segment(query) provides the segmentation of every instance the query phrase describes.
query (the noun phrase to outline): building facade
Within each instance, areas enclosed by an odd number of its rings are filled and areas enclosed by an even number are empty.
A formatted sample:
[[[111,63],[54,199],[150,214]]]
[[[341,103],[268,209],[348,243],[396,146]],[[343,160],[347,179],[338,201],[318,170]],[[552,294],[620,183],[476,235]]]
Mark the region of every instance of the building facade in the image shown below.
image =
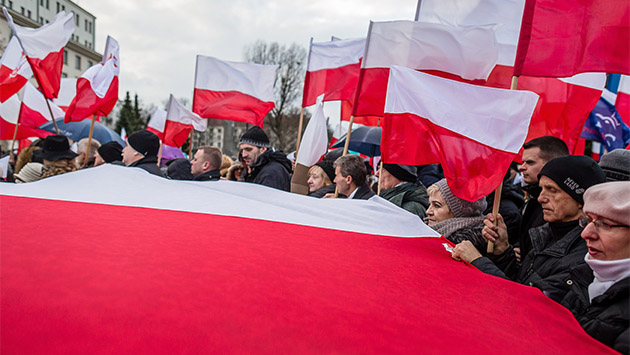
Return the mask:
[[[193,137],[193,147],[197,147],[205,145],[215,146],[221,149],[225,155],[235,158],[238,156],[238,143],[242,134],[249,128],[246,123],[216,119],[208,119],[208,129],[204,132],[194,132]]]

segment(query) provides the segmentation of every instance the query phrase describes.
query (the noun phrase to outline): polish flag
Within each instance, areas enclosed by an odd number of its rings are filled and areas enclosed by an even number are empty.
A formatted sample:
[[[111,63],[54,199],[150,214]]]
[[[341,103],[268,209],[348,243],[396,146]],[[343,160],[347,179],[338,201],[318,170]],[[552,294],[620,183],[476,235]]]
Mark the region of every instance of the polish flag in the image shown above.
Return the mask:
[[[308,179],[308,171],[312,165],[318,162],[327,151],[328,143],[328,137],[327,120],[323,110],[323,95],[317,99],[314,114],[310,119],[303,134],[297,154],[295,166],[291,181],[291,192],[304,194],[308,194],[309,190],[307,181]]]
[[[127,133],[124,127],[122,127],[121,130],[120,135],[122,139],[126,142],[127,140]]]
[[[623,122],[630,126],[630,76],[626,75],[622,75],[620,81],[615,103],[616,108]]]
[[[262,127],[265,115],[274,107],[274,84],[278,65],[265,65],[250,63],[243,63],[223,61],[215,58],[198,55],[197,60],[193,101],[193,111],[204,118],[213,118],[244,122]]]
[[[35,128],[40,126],[52,120],[46,101],[42,93],[29,83],[25,84],[20,114],[20,125]],[[58,106],[51,102],[49,102],[53,115],[55,119],[63,117],[65,114]]]
[[[164,131],[166,123],[167,111],[159,108],[156,108],[150,119],[146,128],[149,131],[157,135],[162,142],[164,139]]]
[[[3,9],[4,13],[13,32],[19,40],[30,64],[41,90],[47,98],[56,98],[59,90],[62,70],[64,49],[66,44],[74,32],[75,26],[72,13],[67,14],[63,11],[59,12],[56,16],[54,21],[39,28],[35,29],[23,27],[15,24],[5,7]]]
[[[402,67],[393,66],[390,71],[383,127],[381,151],[383,162],[410,165],[441,163],[449,186],[455,195],[466,200],[475,201],[493,191],[501,182],[511,162],[515,158],[526,138],[531,118],[539,96],[531,92],[483,87],[442,78]]]
[[[107,164],[20,185],[0,183],[0,258],[2,353],[135,353],[208,352],[208,343],[216,353],[471,353],[555,353],[613,354],[612,350],[586,335],[569,311],[547,297],[537,289],[487,275],[466,264],[451,259],[447,242],[413,215],[379,198],[369,200],[315,199],[262,186],[228,181],[200,183],[164,179],[136,169]],[[63,211],[66,216],[95,216],[99,218],[74,218],[71,223],[50,223],[50,211]],[[481,312],[491,299],[501,312]],[[121,216],[132,222],[120,227]],[[525,342],[522,330],[529,331]]]
[[[11,140],[14,138],[16,123],[17,125],[20,114],[20,106],[21,104],[17,94],[0,104],[0,140]],[[31,127],[27,127],[20,122],[17,133],[16,139],[23,139],[31,137],[44,137],[51,134],[51,133]]]
[[[176,100],[172,93],[170,96],[165,125],[164,124],[163,144],[176,147],[181,147],[189,136],[191,129],[201,132],[205,131],[207,128],[207,120],[194,113],[189,110]]]
[[[98,116],[107,116],[114,107],[118,100],[118,93],[120,65],[119,48],[118,42],[113,38],[108,36],[102,62],[89,68],[77,81],[76,91],[77,93],[66,113],[64,122],[77,121],[81,121],[87,117]]]
[[[630,75],[630,4],[627,0],[583,1],[527,0],[524,12],[514,72],[518,76],[523,75],[545,77],[568,77],[585,72],[606,72]]]
[[[32,71],[28,63],[17,38],[12,36],[0,60],[0,103],[6,101],[21,89],[32,75]]]
[[[54,103],[58,106],[65,112],[66,112],[68,108],[74,99],[76,95],[76,88],[77,78],[62,78],[61,81],[59,93],[57,98],[52,101]]]
[[[455,27],[446,25],[408,21],[394,21],[390,22],[371,22],[366,47],[366,53],[362,62],[361,71],[358,87],[357,100],[353,108],[355,116],[382,116],[390,66],[395,65],[421,70],[432,70],[453,74],[467,80],[478,79],[487,79],[497,62],[498,54],[494,31],[488,27]]]
[[[329,42],[315,43],[311,42],[306,75],[304,82],[304,86],[302,107],[314,105],[319,96],[324,95],[324,101],[348,100],[354,97],[360,72],[360,64],[365,48],[365,38],[358,39],[334,40]]]

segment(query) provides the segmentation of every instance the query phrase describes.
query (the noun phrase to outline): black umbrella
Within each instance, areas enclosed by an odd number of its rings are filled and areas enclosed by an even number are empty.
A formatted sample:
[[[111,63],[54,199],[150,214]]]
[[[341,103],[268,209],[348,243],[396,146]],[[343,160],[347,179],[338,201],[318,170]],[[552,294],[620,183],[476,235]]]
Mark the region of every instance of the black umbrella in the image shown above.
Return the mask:
[[[380,147],[382,127],[377,127],[362,126],[352,130],[349,145],[349,150],[355,151],[367,156],[372,157],[381,155]],[[347,133],[339,139],[332,147],[335,148],[344,148]]]
[[[91,123],[91,119],[85,119],[81,121],[75,122],[64,123],[64,118],[60,118],[55,120],[59,128],[60,134],[64,135],[73,140],[77,141],[83,138],[88,138]],[[116,132],[97,121],[94,126],[93,139],[95,139],[102,144],[112,141],[118,142],[121,146],[125,146],[125,143],[120,136]],[[40,129],[55,133],[55,129],[52,121],[37,127]]]

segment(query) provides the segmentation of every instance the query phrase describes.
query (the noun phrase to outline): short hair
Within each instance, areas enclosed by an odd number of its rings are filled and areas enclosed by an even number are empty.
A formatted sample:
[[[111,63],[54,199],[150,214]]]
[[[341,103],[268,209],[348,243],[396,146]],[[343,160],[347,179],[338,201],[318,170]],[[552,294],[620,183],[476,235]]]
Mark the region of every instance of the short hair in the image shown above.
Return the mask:
[[[426,191],[429,196],[435,192],[440,192],[439,187],[438,188],[437,184],[432,184],[434,185],[429,186]]]
[[[77,143],[77,153],[83,153],[87,152],[88,148],[87,147],[89,139],[90,138],[82,138],[84,139],[80,139]],[[88,158],[92,158],[93,159],[94,154],[101,145],[99,141],[93,138],[90,143],[90,150],[88,154]]]
[[[549,161],[557,157],[569,155],[569,151],[567,145],[563,140],[553,136],[543,136],[541,137],[535,138],[527,142],[523,145],[523,149],[529,149],[538,147],[540,151],[539,155],[542,160]]]
[[[341,174],[344,177],[351,176],[353,181],[356,186],[363,186],[366,182],[367,171],[363,160],[360,156],[356,155],[344,155],[335,160],[333,167],[335,168],[339,165]]]
[[[198,148],[198,151],[202,150],[205,157],[205,160],[209,162],[211,170],[220,169],[222,165],[223,159],[223,155],[221,151],[218,147],[210,146],[202,146]]]
[[[307,173],[307,176],[309,176],[316,171],[320,174],[323,178],[324,187],[331,185],[332,185],[332,183],[329,178],[327,173],[319,166],[318,165],[314,165],[309,168],[309,169]]]

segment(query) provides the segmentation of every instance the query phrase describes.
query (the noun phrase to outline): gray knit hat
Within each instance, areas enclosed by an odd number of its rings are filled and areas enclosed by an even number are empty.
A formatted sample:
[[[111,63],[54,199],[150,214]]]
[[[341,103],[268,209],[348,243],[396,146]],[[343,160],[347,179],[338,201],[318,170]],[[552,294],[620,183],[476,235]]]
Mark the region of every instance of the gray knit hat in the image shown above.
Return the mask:
[[[25,183],[40,180],[41,176],[42,176],[43,164],[35,162],[31,162],[23,166],[18,174],[14,174],[17,183]]]
[[[630,181],[630,150],[622,149],[615,149],[603,155],[600,160],[599,164],[606,176],[607,181]]]
[[[474,202],[470,202],[457,197],[452,193],[447,183],[446,179],[442,179],[434,184],[439,188],[439,189],[449,208],[455,217],[472,217],[481,216],[488,205],[484,196],[482,198]]]

